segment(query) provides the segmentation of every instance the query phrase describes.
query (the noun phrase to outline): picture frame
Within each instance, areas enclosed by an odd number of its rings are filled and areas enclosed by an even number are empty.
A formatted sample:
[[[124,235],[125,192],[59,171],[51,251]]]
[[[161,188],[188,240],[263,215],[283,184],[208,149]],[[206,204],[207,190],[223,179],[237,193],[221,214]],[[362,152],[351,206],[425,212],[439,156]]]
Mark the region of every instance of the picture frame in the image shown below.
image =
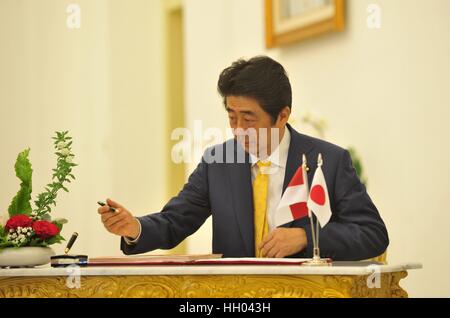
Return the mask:
[[[272,48],[282,46],[298,42],[321,35],[325,33],[343,31],[345,26],[344,11],[344,0],[265,0],[266,48]]]

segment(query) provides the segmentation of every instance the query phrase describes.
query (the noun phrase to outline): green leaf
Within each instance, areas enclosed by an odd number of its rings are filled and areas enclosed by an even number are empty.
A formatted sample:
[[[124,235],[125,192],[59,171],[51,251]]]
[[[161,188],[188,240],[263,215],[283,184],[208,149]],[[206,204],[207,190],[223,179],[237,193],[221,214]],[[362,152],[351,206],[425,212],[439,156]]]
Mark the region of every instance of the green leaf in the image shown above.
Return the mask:
[[[63,224],[56,221],[51,222],[56,225],[58,228],[60,233],[62,231],[63,225]]]
[[[43,242],[40,238],[33,238],[32,240],[31,238],[31,242],[30,240],[29,246],[41,246]]]
[[[59,242],[66,240],[59,234],[57,234],[57,235],[49,239],[45,240],[45,242],[48,246],[49,245],[57,243],[61,243]]]
[[[12,247],[15,245],[13,243],[9,241],[4,241],[6,242],[1,242],[0,245],[0,252],[3,248]]]
[[[13,199],[8,209],[9,215],[12,216],[19,214],[23,214],[30,215],[32,210],[30,204],[32,188],[32,169],[31,164],[28,158],[29,153],[30,149],[28,148],[19,154],[15,164],[15,168],[16,176],[22,181],[20,185],[20,189],[16,195]]]
[[[64,218],[58,218],[53,221],[58,227],[58,224],[60,224],[62,229],[62,225],[68,223],[68,220]]]
[[[47,185],[44,193],[38,195],[38,199],[35,203],[37,208],[35,210],[38,215],[51,212],[51,205],[56,206],[56,202],[57,194],[62,188],[65,192],[69,192],[68,188],[63,184],[67,183],[71,183],[71,178],[74,179],[75,178],[71,173],[72,167],[76,166],[76,164],[70,164],[66,162],[66,156],[63,155],[57,146],[59,142],[64,142],[69,148],[72,144],[71,137],[68,136],[69,131],[56,131],[56,138],[54,137],[55,142],[54,143],[57,150],[55,153],[57,156],[57,165],[55,169],[52,169],[52,183]]]

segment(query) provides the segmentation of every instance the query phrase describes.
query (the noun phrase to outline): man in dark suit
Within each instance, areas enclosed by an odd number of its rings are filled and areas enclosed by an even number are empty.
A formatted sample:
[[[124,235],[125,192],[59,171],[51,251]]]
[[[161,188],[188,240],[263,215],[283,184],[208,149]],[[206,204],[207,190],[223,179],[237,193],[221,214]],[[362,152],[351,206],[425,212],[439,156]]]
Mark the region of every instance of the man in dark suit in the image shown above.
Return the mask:
[[[222,97],[235,138],[206,150],[202,159],[179,194],[168,202],[160,212],[136,218],[124,207],[108,198],[108,204],[118,209],[110,213],[108,207],[100,207],[98,211],[107,230],[121,237],[121,249],[126,254],[144,253],[156,249],[169,249],[176,246],[200,227],[208,217],[212,215],[213,227],[212,250],[227,257],[313,257],[311,229],[307,217],[279,226],[274,225],[274,216],[283,193],[301,162],[302,154],[306,155],[309,165],[308,180],[311,185],[319,152],[325,160],[322,167],[327,184],[332,214],[330,221],[320,232],[321,256],[339,260],[360,260],[378,256],[385,251],[389,243],[386,227],[355,171],[348,151],[330,143],[298,133],[287,123],[291,111],[292,95],[289,80],[283,67],[277,62],[267,57],[256,57],[249,60],[239,60],[223,71],[219,79],[218,90]],[[263,130],[277,131],[279,135],[261,134]],[[247,131],[255,131],[255,138],[251,138]]]

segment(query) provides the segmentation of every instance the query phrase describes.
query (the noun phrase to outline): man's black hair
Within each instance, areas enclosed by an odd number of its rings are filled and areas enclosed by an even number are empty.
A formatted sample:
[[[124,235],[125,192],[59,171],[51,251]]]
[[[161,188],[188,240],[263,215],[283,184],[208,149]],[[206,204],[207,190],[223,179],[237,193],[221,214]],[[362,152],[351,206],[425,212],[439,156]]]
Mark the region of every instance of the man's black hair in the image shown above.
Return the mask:
[[[248,60],[240,59],[236,61],[229,67],[223,70],[219,77],[218,86],[218,91],[222,98],[226,107],[226,98],[229,96],[240,96],[255,99],[263,109],[267,113],[271,116],[273,124],[275,123],[281,110],[287,106],[292,108],[292,94],[290,82],[285,70],[281,64],[266,56],[258,56]]]

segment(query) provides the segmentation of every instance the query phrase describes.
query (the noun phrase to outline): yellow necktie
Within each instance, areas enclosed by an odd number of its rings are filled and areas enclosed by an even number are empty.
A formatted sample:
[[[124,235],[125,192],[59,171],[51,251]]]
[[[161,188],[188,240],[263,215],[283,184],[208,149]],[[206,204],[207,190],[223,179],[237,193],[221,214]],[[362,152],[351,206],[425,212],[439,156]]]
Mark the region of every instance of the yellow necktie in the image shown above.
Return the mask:
[[[257,175],[254,180],[253,185],[254,216],[255,252],[256,257],[261,257],[261,253],[258,247],[262,240],[269,233],[267,218],[267,196],[269,177],[267,173],[271,163],[258,161],[257,163],[258,169]]]

